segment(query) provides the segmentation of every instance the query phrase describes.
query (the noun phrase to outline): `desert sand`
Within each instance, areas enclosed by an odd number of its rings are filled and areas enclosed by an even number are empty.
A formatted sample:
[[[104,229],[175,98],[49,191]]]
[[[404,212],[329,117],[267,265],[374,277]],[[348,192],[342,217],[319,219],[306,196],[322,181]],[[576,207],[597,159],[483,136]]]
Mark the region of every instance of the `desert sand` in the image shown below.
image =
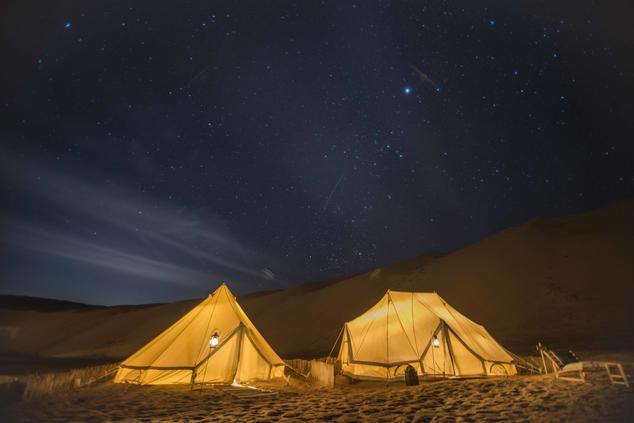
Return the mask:
[[[285,421],[380,421],[390,422],[457,421],[631,421],[634,416],[634,390],[619,386],[610,385],[603,374],[595,374],[590,377],[591,383],[582,384],[560,381],[548,376],[522,376],[507,378],[464,380],[446,380],[407,387],[402,384],[362,383],[331,388],[317,388],[301,383],[288,386],[272,383],[261,386],[273,392],[267,396],[248,399],[238,399],[219,388],[210,387],[192,391],[188,386],[146,386],[105,384],[72,392],[26,401],[5,410],[6,417],[16,421],[246,421],[262,422]]]
[[[302,284],[290,289],[240,297],[239,302],[269,343],[284,358],[313,358],[327,355],[344,321],[350,320],[375,303],[387,289],[437,292],[462,313],[485,326],[497,341],[520,356],[535,353],[534,346],[539,340],[552,347],[576,350],[582,359],[606,359],[625,362],[632,377],[634,333],[634,199],[609,207],[568,217],[540,219],[503,231],[450,254],[428,254],[357,275],[323,282]],[[276,396],[250,401],[238,400],[216,388],[191,393],[187,387],[143,387],[106,384],[27,400],[4,410],[14,419],[31,420],[223,420],[367,420],[426,421],[436,419],[553,421],[558,420],[632,421],[633,389],[609,385],[603,377],[584,385],[554,380],[545,376],[522,376],[502,379],[433,382],[412,388],[399,385],[356,384],[325,390],[299,384],[273,387]],[[106,307],[7,297],[0,298],[0,374],[22,374],[31,371],[62,371],[79,363],[119,361],[138,349],[193,307],[200,299],[155,305]]]
[[[435,291],[466,316],[484,325],[497,340],[516,353],[530,353],[538,340],[557,347],[582,349],[596,343],[600,350],[630,351],[634,344],[634,220],[634,199],[605,208],[568,217],[540,219],[501,232],[467,247],[446,255],[428,254],[351,277],[331,281],[303,284],[286,290],[242,297],[238,300],[254,323],[281,357],[322,357],[328,353],[344,321],[351,320],[376,302],[388,288],[398,290]],[[131,354],[192,308],[200,299],[157,305],[105,307],[65,306],[44,308],[41,304],[12,306],[13,299],[5,297],[0,303],[0,353],[39,355],[48,357],[101,358],[121,359]]]

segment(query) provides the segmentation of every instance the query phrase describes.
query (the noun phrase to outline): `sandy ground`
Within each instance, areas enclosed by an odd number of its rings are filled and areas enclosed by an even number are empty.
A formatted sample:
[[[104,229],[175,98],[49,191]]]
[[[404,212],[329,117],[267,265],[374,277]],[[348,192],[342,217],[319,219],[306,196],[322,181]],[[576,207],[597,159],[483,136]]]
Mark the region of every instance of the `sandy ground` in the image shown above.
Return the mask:
[[[182,386],[158,387],[106,384],[45,398],[23,402],[4,410],[9,421],[286,421],[374,421],[399,422],[422,421],[634,421],[634,389],[611,385],[603,374],[590,375],[590,383],[580,384],[556,380],[547,376],[523,376],[508,378],[462,380],[449,380],[425,383],[415,387],[408,387],[401,384],[362,383],[331,388],[317,388],[304,384],[285,386],[280,384],[265,386],[275,393],[267,397],[248,399],[238,399],[218,388],[208,387],[201,391]]]

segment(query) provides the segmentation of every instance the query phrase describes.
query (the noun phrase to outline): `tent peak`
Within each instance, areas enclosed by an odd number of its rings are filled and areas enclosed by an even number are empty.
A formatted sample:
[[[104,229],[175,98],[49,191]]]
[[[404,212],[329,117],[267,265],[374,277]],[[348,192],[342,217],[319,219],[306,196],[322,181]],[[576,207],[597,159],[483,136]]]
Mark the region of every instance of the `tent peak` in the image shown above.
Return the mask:
[[[230,291],[230,290],[226,282],[222,282],[218,287],[216,290],[217,291],[223,289],[223,288],[229,291]]]
[[[435,291],[403,291],[388,289],[385,294],[392,294],[396,293],[405,294],[416,294],[431,295],[435,295],[439,296],[439,294]]]
[[[236,298],[231,291],[228,286],[226,282],[222,282],[213,292],[208,295],[208,297],[212,297],[218,293],[224,291],[225,291],[231,295],[234,299]]]

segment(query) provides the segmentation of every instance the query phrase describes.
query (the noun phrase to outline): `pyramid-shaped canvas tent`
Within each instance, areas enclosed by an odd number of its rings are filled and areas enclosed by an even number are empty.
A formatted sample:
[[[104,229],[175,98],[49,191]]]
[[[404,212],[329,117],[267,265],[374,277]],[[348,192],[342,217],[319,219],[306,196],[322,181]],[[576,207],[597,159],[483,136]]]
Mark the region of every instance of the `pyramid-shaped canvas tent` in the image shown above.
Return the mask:
[[[515,374],[517,370],[512,363],[513,357],[480,325],[470,320],[448,304],[437,293],[400,292],[388,290],[378,303],[354,320],[345,323],[338,357],[341,363],[343,373],[357,379],[402,380],[405,368],[408,364],[414,367],[420,375],[428,375],[454,377]]]
[[[227,383],[237,381],[260,380],[283,376],[284,363],[257,330],[239,305],[227,286],[223,283],[218,289],[179,320],[123,362],[114,379],[118,383],[155,384]]]

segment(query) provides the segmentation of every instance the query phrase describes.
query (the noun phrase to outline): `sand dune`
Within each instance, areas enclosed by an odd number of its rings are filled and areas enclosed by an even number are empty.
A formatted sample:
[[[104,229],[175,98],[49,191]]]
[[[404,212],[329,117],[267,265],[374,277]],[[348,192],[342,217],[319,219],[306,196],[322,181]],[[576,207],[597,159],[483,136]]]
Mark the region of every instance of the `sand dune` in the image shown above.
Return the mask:
[[[540,219],[501,232],[474,244],[449,254],[427,254],[342,280],[300,285],[287,290],[248,296],[240,299],[242,306],[263,334],[282,357],[306,357],[327,355],[343,322],[353,318],[377,301],[388,288],[396,290],[436,291],[455,307],[474,320],[485,325],[497,340],[520,353],[527,351],[539,340],[580,349],[596,348],[605,351],[631,349],[634,342],[634,199],[605,208],[569,217]],[[49,308],[45,310],[27,306],[13,307],[6,298],[0,305],[0,353],[27,354],[55,357],[110,357],[115,359],[129,355],[189,310],[198,300],[146,306]]]

